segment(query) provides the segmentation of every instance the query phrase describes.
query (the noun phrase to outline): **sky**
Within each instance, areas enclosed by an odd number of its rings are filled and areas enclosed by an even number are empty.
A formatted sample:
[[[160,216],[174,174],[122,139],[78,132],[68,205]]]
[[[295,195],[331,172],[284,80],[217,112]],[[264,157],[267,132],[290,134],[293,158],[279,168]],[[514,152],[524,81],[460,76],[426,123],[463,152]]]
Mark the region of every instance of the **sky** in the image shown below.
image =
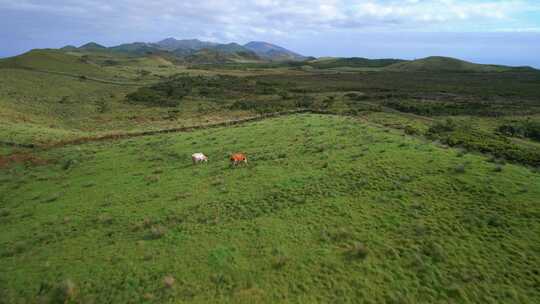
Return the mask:
[[[433,55],[450,56],[481,63],[540,66],[540,1],[536,0],[300,0],[293,1],[273,0],[113,0],[0,0],[0,57],[14,56],[34,48],[57,48],[66,45],[79,45],[92,41],[108,46],[137,41],[154,42],[170,37],[181,39],[190,38],[220,42],[233,42],[244,43],[254,40],[274,43],[305,55],[316,56],[335,56],[414,59]]]

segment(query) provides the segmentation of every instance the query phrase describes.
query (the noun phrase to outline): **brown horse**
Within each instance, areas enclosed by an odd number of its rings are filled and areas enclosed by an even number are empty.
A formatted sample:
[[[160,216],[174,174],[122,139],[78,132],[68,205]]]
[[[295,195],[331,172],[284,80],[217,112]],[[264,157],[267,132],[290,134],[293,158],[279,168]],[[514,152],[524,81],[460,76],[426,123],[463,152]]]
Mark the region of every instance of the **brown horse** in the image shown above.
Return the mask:
[[[247,164],[247,156],[243,153],[235,153],[230,156],[230,158],[231,164],[235,166],[240,164],[242,163]]]

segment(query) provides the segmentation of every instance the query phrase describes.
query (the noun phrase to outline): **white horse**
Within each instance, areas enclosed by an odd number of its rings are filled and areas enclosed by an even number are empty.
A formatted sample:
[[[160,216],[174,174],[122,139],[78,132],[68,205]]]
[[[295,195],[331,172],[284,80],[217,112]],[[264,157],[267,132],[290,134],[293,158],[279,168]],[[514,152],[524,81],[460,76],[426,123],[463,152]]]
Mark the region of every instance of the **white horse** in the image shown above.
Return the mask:
[[[192,158],[193,164],[195,164],[203,162],[208,162],[208,157],[202,153],[194,153],[193,155],[192,153]]]

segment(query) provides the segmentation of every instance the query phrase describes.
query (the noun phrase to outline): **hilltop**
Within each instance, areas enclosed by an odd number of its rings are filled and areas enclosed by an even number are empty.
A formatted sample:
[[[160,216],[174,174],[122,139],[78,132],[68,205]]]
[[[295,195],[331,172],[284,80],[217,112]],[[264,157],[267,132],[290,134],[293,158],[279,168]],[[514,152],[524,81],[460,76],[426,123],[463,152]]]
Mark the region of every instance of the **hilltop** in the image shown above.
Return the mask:
[[[385,68],[386,70],[390,71],[413,72],[423,72],[428,71],[432,72],[436,71],[441,72],[497,72],[515,70],[528,70],[526,69],[535,70],[528,67],[513,67],[498,65],[489,65],[473,63],[449,57],[435,56],[426,58],[396,63]]]
[[[40,49],[30,51],[21,55],[0,60],[0,68],[23,69],[56,72],[67,73],[90,76],[111,76],[108,72],[102,69],[97,65],[89,62],[84,58],[67,54],[63,50]]]
[[[254,52],[261,57],[267,59],[275,61],[301,61],[307,58],[304,56],[284,48],[270,43],[258,41],[253,41],[244,45],[244,47]]]
[[[405,60],[397,59],[370,59],[358,57],[344,58],[325,57],[317,59],[308,61],[306,64],[315,68],[323,69],[338,68],[346,67],[351,68],[380,68],[389,66],[393,64],[399,63],[406,62]]]

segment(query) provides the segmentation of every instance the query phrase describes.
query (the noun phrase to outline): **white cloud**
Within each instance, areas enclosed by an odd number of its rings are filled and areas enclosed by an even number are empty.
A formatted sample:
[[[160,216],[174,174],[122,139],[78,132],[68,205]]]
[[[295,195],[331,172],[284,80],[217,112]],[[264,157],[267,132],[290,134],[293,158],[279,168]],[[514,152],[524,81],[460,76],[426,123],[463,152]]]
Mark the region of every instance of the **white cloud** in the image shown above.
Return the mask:
[[[477,30],[494,31],[498,28],[537,28],[538,24],[522,24],[516,20],[520,14],[529,10],[538,10],[539,5],[536,1],[516,0],[503,1],[497,0],[367,0],[299,0],[295,1],[275,0],[238,0],[234,1],[214,0],[185,1],[171,0],[116,0],[51,0],[47,1],[35,0],[0,0],[0,11],[7,10],[18,12],[38,12],[75,20],[88,28],[119,32],[131,29],[148,32],[167,32],[175,35],[204,36],[216,39],[225,38],[247,39],[257,34],[272,35],[286,34],[292,36],[303,33],[333,30],[366,30],[473,31]]]

